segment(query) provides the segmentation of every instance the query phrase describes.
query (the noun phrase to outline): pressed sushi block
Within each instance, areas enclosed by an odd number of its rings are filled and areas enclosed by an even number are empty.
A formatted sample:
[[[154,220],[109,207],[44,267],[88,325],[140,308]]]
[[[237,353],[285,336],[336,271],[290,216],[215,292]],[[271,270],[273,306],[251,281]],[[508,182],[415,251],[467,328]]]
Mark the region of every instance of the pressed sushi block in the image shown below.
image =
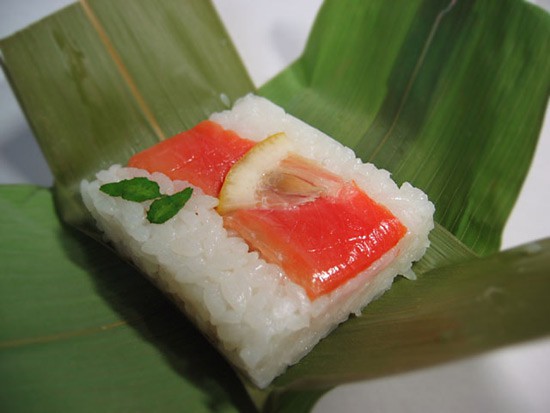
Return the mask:
[[[98,173],[95,182],[82,182],[82,193],[85,203],[110,242],[141,269],[176,302],[234,365],[260,387],[266,386],[290,365],[297,362],[322,338],[352,314],[360,314],[363,307],[390,287],[395,275],[413,276],[411,264],[421,258],[429,244],[428,233],[432,229],[434,208],[423,192],[406,183],[399,188],[385,171],[361,162],[352,151],[321,132],[288,114],[266,99],[249,95],[237,101],[233,109],[215,114],[195,127],[133,156],[126,167],[116,165]],[[106,187],[125,184],[138,176],[159,185],[149,200],[132,200],[116,190],[110,194]],[[173,211],[156,224],[151,219],[151,212],[165,212],[167,203]]]

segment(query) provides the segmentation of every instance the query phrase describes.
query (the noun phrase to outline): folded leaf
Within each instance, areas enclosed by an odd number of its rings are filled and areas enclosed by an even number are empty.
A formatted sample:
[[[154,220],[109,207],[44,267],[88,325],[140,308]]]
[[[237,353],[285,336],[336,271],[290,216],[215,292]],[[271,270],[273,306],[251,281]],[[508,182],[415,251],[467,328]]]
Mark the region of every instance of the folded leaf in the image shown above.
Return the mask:
[[[0,186],[0,248],[2,260],[0,279],[0,359],[1,405],[5,412],[53,412],[57,411],[100,412],[142,411],[182,412],[230,412],[255,410],[238,378],[226,362],[173,305],[152,285],[133,268],[94,240],[62,225],[58,219],[50,190],[24,185]]]
[[[548,273],[550,266],[550,238],[511,250],[430,271],[414,282],[403,280],[396,282],[392,288],[379,299],[371,304],[362,316],[348,320],[344,328],[339,328],[317,346],[315,350],[276,381],[274,387],[287,386],[308,389],[359,379],[373,378],[390,372],[395,373],[475,354],[494,348],[550,333],[550,325],[547,321],[550,313],[550,277]],[[342,357],[337,348],[344,349],[354,357]],[[385,357],[389,350],[393,357]]]
[[[436,204],[438,224],[431,237],[433,245],[415,270],[422,275],[418,282],[399,281],[387,296],[370,306],[365,315],[345,324],[265,392],[247,388],[256,405],[272,411],[306,411],[329,385],[358,378],[375,377],[456,358],[548,333],[544,295],[548,293],[549,242],[479,260],[454,234],[481,255],[494,251],[532,156],[550,87],[550,24],[548,15],[522,1],[413,0],[396,7],[383,0],[359,2],[330,0],[323,6],[303,57],[260,91],[301,118],[351,146],[363,158],[391,171],[399,182],[410,181],[427,191]],[[45,410],[114,411],[138,409],[179,411],[182,405],[197,411],[248,411],[253,408],[236,377],[224,362],[151,286],[107,251],[58,225],[48,191],[22,187],[1,187],[2,261],[9,268],[1,278],[2,314],[9,315],[0,334],[1,370],[10,410]],[[58,209],[65,221],[98,236],[79,197],[79,181],[115,162],[123,163],[137,151],[192,125],[254,89],[211,5],[206,1],[85,0],[0,42],[5,69],[54,174]],[[396,352],[408,342],[407,351]]]
[[[182,130],[190,128],[213,112],[226,108],[228,103],[252,90],[253,86],[234,48],[210,3],[202,1],[163,0],[152,2],[146,0],[124,1],[97,0],[80,2],[0,42],[5,68],[54,176],[60,212],[64,220],[87,231],[97,233],[80,198],[79,185],[81,180],[114,163],[126,163],[132,154]]]
[[[2,317],[0,336],[0,375],[4,389],[9,389],[9,397],[3,397],[3,406],[10,411],[39,411],[62,410],[94,411],[147,410],[180,411],[183,405],[194,411],[250,411],[252,406],[237,377],[226,363],[176,309],[132,268],[96,242],[62,226],[57,219],[50,190],[21,185],[0,187],[0,223],[3,229],[0,239],[4,270],[0,280],[0,306]],[[307,411],[329,386],[351,380],[376,377],[474,354],[481,351],[550,333],[547,316],[550,310],[549,295],[550,239],[510,251],[431,271],[415,282],[400,280],[362,316],[350,320],[317,346],[304,360],[278,379],[268,393],[249,387],[250,393],[266,411],[294,412]],[[353,357],[342,357],[342,348]],[[28,390],[33,388],[33,397],[28,397]]]
[[[260,92],[306,121],[320,128],[354,149],[363,158],[391,171],[398,182],[408,181],[426,191],[436,205],[436,220],[480,255],[498,250],[502,231],[530,165],[544,115],[550,87],[550,16],[542,10],[521,1],[435,0],[412,0],[393,8],[385,0],[355,1],[326,1],[317,19],[304,54],[299,60],[262,88]]]

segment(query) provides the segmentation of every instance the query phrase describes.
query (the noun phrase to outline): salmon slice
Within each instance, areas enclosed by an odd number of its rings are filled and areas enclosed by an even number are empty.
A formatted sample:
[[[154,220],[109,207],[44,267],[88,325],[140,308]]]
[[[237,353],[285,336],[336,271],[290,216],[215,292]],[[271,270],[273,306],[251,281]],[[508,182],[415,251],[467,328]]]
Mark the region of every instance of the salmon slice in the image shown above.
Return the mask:
[[[144,169],[151,173],[156,172],[163,173],[173,180],[185,180],[196,186],[200,187],[206,194],[218,197],[219,193],[226,175],[233,164],[254,146],[255,142],[239,137],[236,133],[224,129],[216,123],[211,121],[203,121],[190,130],[181,133],[135,155],[128,161],[128,166]]]
[[[405,226],[385,207],[376,203],[352,183],[348,183],[341,189],[336,197],[322,196],[312,201],[284,208],[267,209],[263,208],[242,209],[234,211],[224,217],[225,225],[239,233],[253,249],[258,250],[267,261],[278,264],[293,281],[303,287],[312,300],[330,292],[337,288],[367,268],[397,244],[407,231]]]
[[[258,143],[243,138],[211,121],[203,121],[192,129],[179,134],[133,156],[128,166],[144,169],[150,172],[161,172],[173,179],[185,180],[203,189],[206,194],[221,198],[218,213],[224,216],[224,225],[238,233],[249,245],[251,249],[259,251],[265,260],[279,265],[291,280],[303,287],[311,299],[315,299],[334,290],[367,268],[397,244],[407,230],[388,209],[372,200],[352,182],[347,182],[331,173],[315,162],[293,154],[293,146],[284,134],[276,134]]]
[[[386,207],[375,202],[354,183],[332,173],[316,162],[295,154],[293,141],[283,133],[273,135],[258,143],[231,168],[221,190],[218,211],[224,218],[224,225],[238,233],[249,245],[251,249],[259,251],[266,261],[279,265],[290,279],[303,287],[311,299],[315,299],[336,289],[370,266],[395,246],[408,230]]]

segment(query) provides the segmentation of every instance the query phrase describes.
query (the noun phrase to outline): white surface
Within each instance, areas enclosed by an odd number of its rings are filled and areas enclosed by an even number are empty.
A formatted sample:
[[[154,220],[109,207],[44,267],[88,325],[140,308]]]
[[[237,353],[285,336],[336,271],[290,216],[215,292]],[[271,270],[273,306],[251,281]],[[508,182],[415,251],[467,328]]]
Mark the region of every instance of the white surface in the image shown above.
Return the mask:
[[[477,358],[382,379],[342,386],[330,392],[322,398],[314,409],[314,413],[335,412],[451,412],[550,412],[550,340],[547,339],[495,352]],[[214,0],[216,5],[255,83],[260,85],[280,71],[300,54],[321,0]],[[25,119],[16,102],[4,76],[0,73],[0,183],[33,183],[50,186],[52,179]],[[531,170],[504,234],[504,248],[550,236],[550,215],[548,209],[550,198],[550,117],[548,116]],[[71,2],[68,0],[0,0],[0,39]],[[533,1],[550,9],[550,0]]]

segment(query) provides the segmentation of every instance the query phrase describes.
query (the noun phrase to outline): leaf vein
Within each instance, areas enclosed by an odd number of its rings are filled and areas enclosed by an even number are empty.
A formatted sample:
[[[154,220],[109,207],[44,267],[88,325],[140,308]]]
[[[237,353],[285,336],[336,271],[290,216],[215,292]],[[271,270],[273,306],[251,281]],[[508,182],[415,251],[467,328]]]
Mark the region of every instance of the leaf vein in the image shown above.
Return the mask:
[[[5,349],[18,348],[30,345],[43,344],[83,336],[95,334],[110,330],[127,325],[126,321],[120,320],[114,322],[88,328],[63,332],[55,334],[9,340],[0,342],[0,349]]]
[[[392,133],[399,119],[404,108],[405,104],[427,55],[427,53],[432,43],[436,33],[443,19],[455,6],[458,0],[451,0],[449,4],[438,14],[433,24],[414,69],[408,82],[391,125],[379,143],[370,156],[368,161],[372,162],[373,160],[388,140]]]
[[[159,140],[163,140],[166,138],[157,120],[142,94],[139,90],[135,82],[103,26],[89,4],[88,0],[78,0],[91,24],[96,31],[101,41],[104,45],[109,55],[113,60],[122,78],[127,85],[139,108],[155,133]]]

